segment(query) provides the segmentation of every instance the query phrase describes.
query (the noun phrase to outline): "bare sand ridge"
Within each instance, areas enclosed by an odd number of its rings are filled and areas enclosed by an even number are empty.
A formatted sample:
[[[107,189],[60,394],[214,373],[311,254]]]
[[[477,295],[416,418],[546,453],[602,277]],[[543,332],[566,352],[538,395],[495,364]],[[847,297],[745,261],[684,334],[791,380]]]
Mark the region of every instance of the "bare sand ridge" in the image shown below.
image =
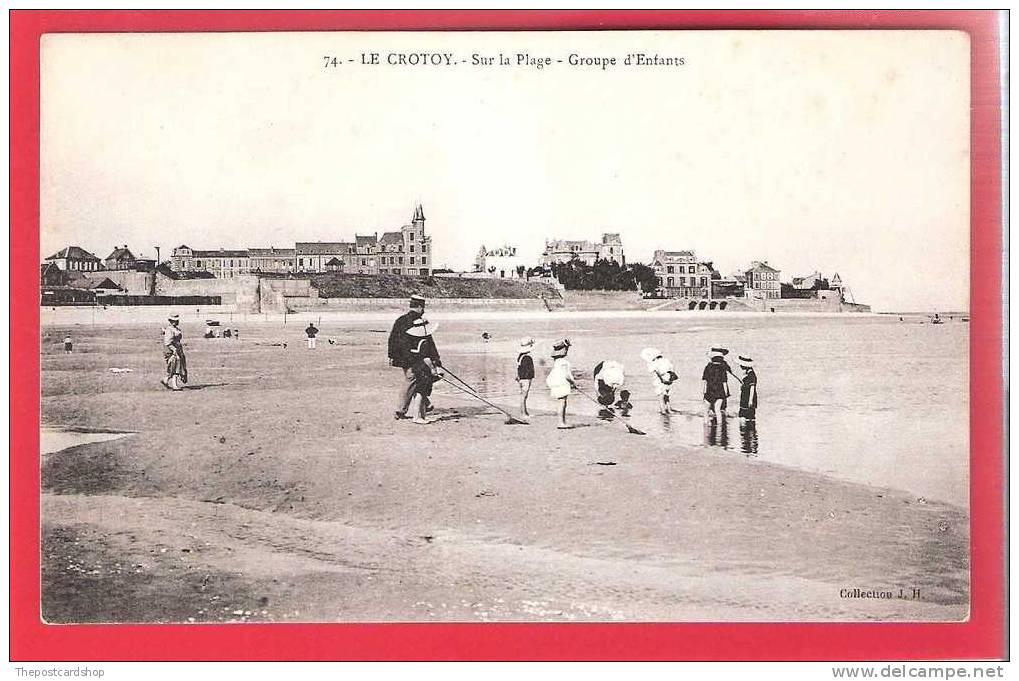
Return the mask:
[[[324,321],[317,351],[305,350],[298,325],[241,324],[241,341],[202,340],[197,319],[184,322],[192,383],[186,392],[163,390],[158,325],[44,326],[41,418],[48,425],[135,433],[42,455],[43,615],[50,622],[469,620],[958,620],[968,612],[968,514],[961,507],[936,502],[918,503],[915,495],[840,481],[702,447],[666,447],[595,419],[593,405],[573,400],[574,429],[558,433],[539,377],[534,386],[536,415],[529,426],[509,426],[496,411],[437,386],[435,423],[427,427],[394,421],[392,414],[400,373],[384,364],[387,322]],[[445,360],[469,381],[484,358],[475,352],[476,322],[445,322],[439,344]],[[920,599],[845,598],[840,591],[855,589],[921,592]],[[58,342],[71,327],[76,353],[64,356]],[[131,373],[111,374],[109,367],[131,367]],[[270,345],[286,337],[288,349]]]

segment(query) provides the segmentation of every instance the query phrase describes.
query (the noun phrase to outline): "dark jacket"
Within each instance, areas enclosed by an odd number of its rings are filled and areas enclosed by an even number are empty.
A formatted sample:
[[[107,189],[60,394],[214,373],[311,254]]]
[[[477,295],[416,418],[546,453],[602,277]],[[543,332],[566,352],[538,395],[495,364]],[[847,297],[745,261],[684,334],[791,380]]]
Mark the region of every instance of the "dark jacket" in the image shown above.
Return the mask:
[[[394,366],[405,368],[411,367],[411,358],[409,353],[410,341],[414,340],[405,332],[410,328],[414,321],[419,315],[413,312],[407,312],[396,319],[388,339],[388,357]]]
[[[408,343],[407,350],[410,361],[409,366],[416,369],[419,365],[424,365],[425,358],[431,359],[432,365],[436,367],[441,366],[441,360],[437,349],[431,336],[419,337],[408,336]]]

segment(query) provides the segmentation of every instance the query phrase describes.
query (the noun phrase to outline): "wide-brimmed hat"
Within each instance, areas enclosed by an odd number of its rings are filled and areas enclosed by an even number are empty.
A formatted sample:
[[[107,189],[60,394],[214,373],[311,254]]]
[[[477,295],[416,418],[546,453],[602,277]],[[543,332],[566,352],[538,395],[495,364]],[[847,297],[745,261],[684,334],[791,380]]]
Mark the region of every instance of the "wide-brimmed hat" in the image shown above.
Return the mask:
[[[434,333],[438,327],[438,323],[432,323],[422,317],[417,319],[413,322],[412,326],[407,329],[407,334],[417,337],[425,337]]]
[[[425,299],[422,295],[414,294],[410,298],[409,303],[410,307],[425,307]]]
[[[520,341],[520,348],[523,350],[528,350],[532,349],[535,343],[534,338],[522,338]]]
[[[179,315],[175,314],[168,317],[168,321],[171,322],[179,322],[180,320]]]
[[[560,341],[557,341],[553,346],[552,358],[560,358],[566,356],[571,345],[570,341],[564,338]]]
[[[620,362],[609,360],[603,362],[596,377],[609,386],[615,388],[622,386],[625,380],[625,374],[624,367]]]
[[[737,359],[740,366],[749,367],[753,367],[753,358],[743,355],[739,355]]]
[[[663,354],[656,348],[648,347],[641,350],[640,355],[641,359],[646,362],[649,363],[653,361],[659,357]]]
[[[719,357],[723,357],[729,353],[728,349],[720,347],[712,347],[709,351],[709,355],[713,357],[717,356]]]

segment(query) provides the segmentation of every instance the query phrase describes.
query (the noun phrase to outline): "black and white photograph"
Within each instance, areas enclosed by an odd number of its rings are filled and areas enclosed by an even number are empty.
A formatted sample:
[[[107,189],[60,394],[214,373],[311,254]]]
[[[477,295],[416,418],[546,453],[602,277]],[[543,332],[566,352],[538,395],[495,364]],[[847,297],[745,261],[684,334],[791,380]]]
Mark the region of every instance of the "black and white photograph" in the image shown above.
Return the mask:
[[[486,31],[44,34],[40,49],[41,616],[47,623],[462,622],[959,622],[970,613],[970,42],[965,32],[900,30]]]

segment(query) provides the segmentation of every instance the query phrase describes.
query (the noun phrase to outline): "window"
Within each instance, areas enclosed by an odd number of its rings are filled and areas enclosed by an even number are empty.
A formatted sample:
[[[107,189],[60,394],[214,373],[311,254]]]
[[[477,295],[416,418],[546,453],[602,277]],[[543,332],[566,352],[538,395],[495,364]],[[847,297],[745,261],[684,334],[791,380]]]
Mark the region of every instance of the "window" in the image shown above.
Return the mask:
[[[363,258],[361,260],[361,265],[363,266],[367,266],[367,259]]]
[[[410,241],[414,241],[415,237],[415,235],[412,231],[409,235],[409,239]]]
[[[686,277],[684,276],[682,277],[680,277],[680,286],[686,286]]]
[[[674,273],[674,267],[672,266],[668,266],[667,269],[667,273],[671,274]]]
[[[414,256],[410,256],[410,264],[415,264],[415,258]]]
[[[412,244],[410,246],[410,252],[415,252],[415,246],[416,245]]]
[[[401,274],[401,269],[399,268],[395,268],[393,271],[394,274]]]
[[[398,260],[401,265],[403,264],[404,260],[403,256],[399,256]]]
[[[701,277],[701,286],[707,286],[707,277]]]
[[[426,252],[427,246],[426,244],[422,243],[421,246],[421,251],[422,253]]]
[[[667,286],[671,288],[672,287],[674,287],[674,277],[668,277],[668,281]]]
[[[420,259],[421,264],[426,264],[426,257],[424,256],[423,255]]]

